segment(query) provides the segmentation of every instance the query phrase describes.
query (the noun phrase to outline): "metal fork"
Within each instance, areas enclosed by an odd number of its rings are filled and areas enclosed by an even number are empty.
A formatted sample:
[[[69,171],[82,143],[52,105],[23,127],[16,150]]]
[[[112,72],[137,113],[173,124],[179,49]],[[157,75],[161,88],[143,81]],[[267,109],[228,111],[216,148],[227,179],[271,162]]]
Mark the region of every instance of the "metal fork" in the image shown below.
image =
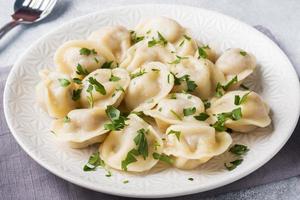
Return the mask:
[[[0,29],[0,39],[9,31],[15,27],[16,25],[23,24],[29,24],[37,22],[43,19],[50,14],[54,7],[57,1],[58,0],[16,0],[14,6],[14,13],[11,15],[13,20],[5,25]]]

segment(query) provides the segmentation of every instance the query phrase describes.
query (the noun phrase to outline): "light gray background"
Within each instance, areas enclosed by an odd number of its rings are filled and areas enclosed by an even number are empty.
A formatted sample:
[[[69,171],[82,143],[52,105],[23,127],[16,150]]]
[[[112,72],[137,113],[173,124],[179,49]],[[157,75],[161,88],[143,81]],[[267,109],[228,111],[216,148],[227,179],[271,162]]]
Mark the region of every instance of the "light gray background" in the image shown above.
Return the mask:
[[[36,25],[18,27],[10,33],[0,43],[0,68],[12,65],[17,58],[26,50],[31,43],[57,26],[77,17],[93,12],[110,7],[124,5],[144,3],[161,3],[182,4],[206,8],[217,11],[232,16],[245,22],[251,25],[263,25],[271,30],[281,45],[284,50],[289,56],[299,74],[300,72],[300,11],[300,0],[197,0],[153,0],[149,1],[141,0],[69,0],[60,0],[56,8],[56,12],[47,19]],[[206,199],[295,199],[300,199],[300,177],[296,177],[285,180],[239,191],[220,195]],[[10,20],[9,16],[12,11],[13,0],[8,1],[0,0],[0,25]],[[33,160],[29,160],[26,166],[31,166],[38,171],[44,170],[35,165]],[[44,174],[50,179],[60,179],[48,173]],[[6,181],[0,181],[0,194],[2,194],[1,187],[6,185]],[[15,188],[11,188],[5,193],[13,193]],[[54,193],[52,199],[60,199]],[[17,154],[23,152],[19,147]],[[26,191],[26,185],[23,192],[29,192],[30,188]],[[0,129],[2,129],[5,124],[0,124]],[[41,189],[43,186],[35,186]],[[73,190],[70,186],[67,190]],[[19,166],[23,163],[17,163]],[[18,182],[23,180],[14,180]],[[70,195],[68,198],[73,199]],[[14,194],[9,197],[14,197]]]

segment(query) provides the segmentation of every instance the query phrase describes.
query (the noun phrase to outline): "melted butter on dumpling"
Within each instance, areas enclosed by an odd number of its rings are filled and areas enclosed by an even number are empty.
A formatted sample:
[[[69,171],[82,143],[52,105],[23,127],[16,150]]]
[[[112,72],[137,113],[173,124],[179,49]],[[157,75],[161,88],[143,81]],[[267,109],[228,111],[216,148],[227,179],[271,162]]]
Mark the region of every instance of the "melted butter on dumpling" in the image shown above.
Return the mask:
[[[147,123],[142,119],[135,114],[131,114],[128,121],[126,121],[127,126],[123,130],[110,132],[106,139],[100,146],[100,153],[101,157],[105,162],[109,166],[115,169],[124,170],[124,165],[122,168],[122,163],[126,158],[129,152],[133,149],[139,148],[135,142],[137,137],[139,133],[143,132],[147,142],[147,146],[143,149],[147,148],[147,155],[144,159],[142,155],[134,155],[136,162],[133,162],[127,165],[127,171],[134,172],[141,172],[149,170],[159,161],[153,158],[153,153],[161,154],[163,150],[163,144],[162,140],[157,132]]]
[[[164,63],[165,64],[171,62],[177,58],[170,52],[174,50],[174,48],[172,45],[168,44],[165,46],[160,45],[156,45],[151,47],[148,47],[148,42],[146,41],[142,41],[137,43],[130,48],[129,49],[126,54],[126,58],[124,60],[120,65],[122,67],[126,69],[127,71],[132,72],[139,68],[144,64],[155,61]]]
[[[83,87],[82,89],[80,101],[83,107],[87,108],[88,107],[97,107],[105,109],[109,105],[118,106],[121,102],[124,96],[125,91],[129,85],[130,79],[129,75],[127,71],[121,68],[116,68],[114,69],[98,69],[91,73],[83,79],[82,83]],[[105,88],[99,91],[96,81],[101,84]],[[92,88],[91,92],[88,88]]]
[[[268,126],[271,122],[269,115],[269,108],[260,96],[256,93],[252,91],[249,94],[249,91],[232,91],[227,93],[219,99],[216,99],[211,102],[211,107],[207,111],[211,116],[216,115],[221,113],[230,112],[237,108],[241,108],[241,112],[242,116],[241,119],[235,121],[230,119],[225,122],[225,126],[235,131],[244,132],[248,132],[253,130],[258,127],[264,127]],[[245,101],[239,105],[235,105],[235,96],[240,96],[238,97],[242,98],[247,95]],[[216,121],[215,117],[211,118]]]
[[[181,59],[181,63],[172,66],[171,70],[176,77],[180,78],[184,76],[188,76],[188,80],[194,82],[197,87],[192,91],[188,91],[187,81],[181,81],[179,85],[175,85],[173,91],[176,92],[187,91],[193,94],[198,96],[203,99],[207,99],[213,96],[218,82],[224,82],[225,79],[223,73],[216,69],[213,63],[206,59],[199,59],[192,57],[186,57],[185,59]]]
[[[197,123],[187,123],[183,124],[171,125],[166,131],[167,136],[166,139],[164,153],[175,157],[174,165],[178,168],[185,169],[193,169],[201,164],[206,162],[214,156],[219,155],[225,152],[228,148],[232,142],[231,136],[226,132],[216,132],[214,128],[203,122],[199,122]],[[172,133],[177,133],[177,135]]]
[[[79,109],[73,110],[64,118],[55,120],[52,125],[52,130],[59,139],[65,142],[67,141],[72,148],[83,148],[89,145],[102,142],[105,138],[105,134],[109,131],[104,129],[104,124],[109,122],[104,109],[95,108],[93,109]]]
[[[131,44],[131,37],[130,33],[125,27],[121,26],[109,26],[105,27],[102,27],[102,28],[98,30],[93,32],[88,38],[88,40],[96,42],[96,44],[100,47],[105,47],[109,53],[113,56],[118,63],[122,62],[124,59],[127,51]]]
[[[82,77],[82,75],[77,73],[78,69],[78,63],[82,68],[82,69],[88,73],[92,72],[100,67],[107,61],[114,61],[114,57],[105,54],[105,48],[95,44],[94,42],[85,40],[72,40],[74,41],[69,41],[65,43],[60,47],[58,49],[55,54],[54,59],[56,65],[58,70],[63,73],[68,74],[72,77]]]
[[[63,117],[70,111],[74,109],[78,106],[78,101],[72,99],[72,93],[76,88],[75,84],[71,80],[71,79],[68,75],[57,72],[52,72],[46,69],[42,71],[41,70],[40,74],[42,81],[36,86],[36,93],[37,101],[42,108],[52,117],[58,118]],[[60,81],[67,81],[64,86]]]
[[[150,109],[156,105],[161,99],[167,96],[172,89],[174,84],[174,79],[169,70],[167,66],[159,62],[151,62],[142,66],[142,67],[131,73],[131,75],[137,77],[133,77],[128,87],[128,90],[126,91],[125,102],[128,108],[132,110],[141,111],[146,109]]]
[[[221,71],[223,72],[227,80],[228,81],[237,76],[239,84],[241,84],[243,80],[247,77],[253,72],[256,67],[256,58],[250,53],[243,50],[239,48],[233,48],[225,51],[218,59],[215,66]]]
[[[158,126],[163,132],[172,124],[177,124],[189,122],[197,122],[194,116],[204,112],[204,105],[200,98],[190,94],[180,93],[172,93],[160,101],[154,109],[144,111],[145,114],[150,116],[154,118]],[[183,110],[192,110],[188,112],[192,114],[188,114]]]

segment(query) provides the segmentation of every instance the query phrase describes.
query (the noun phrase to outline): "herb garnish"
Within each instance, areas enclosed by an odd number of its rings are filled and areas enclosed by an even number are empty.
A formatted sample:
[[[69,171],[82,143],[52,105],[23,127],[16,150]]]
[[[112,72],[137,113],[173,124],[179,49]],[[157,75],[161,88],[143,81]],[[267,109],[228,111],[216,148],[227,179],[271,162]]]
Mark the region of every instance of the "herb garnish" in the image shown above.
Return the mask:
[[[103,167],[104,169],[105,165],[104,161],[100,158],[99,153],[100,152],[96,152],[92,154],[89,159],[87,164],[85,166],[84,164],[83,170],[86,171],[93,171],[98,167]]]
[[[234,104],[237,105],[241,105],[241,104],[246,102],[247,98],[247,97],[251,92],[251,91],[247,93],[242,96],[242,97],[241,99],[239,95],[235,95]]]
[[[62,87],[68,87],[66,86],[70,85],[71,82],[69,80],[65,79],[58,79],[59,82]]]
[[[138,160],[134,157],[136,156],[140,155],[139,154],[138,150],[134,149],[130,150],[127,154],[126,158],[121,163],[121,168],[125,171],[127,171],[127,166],[132,163],[136,162]]]
[[[195,179],[191,178],[188,178],[189,181],[193,181]]]
[[[234,169],[243,162],[243,159],[236,159],[238,160],[231,161],[229,164],[225,163],[224,162],[224,166],[225,166],[227,170],[232,171]]]
[[[188,36],[184,34],[183,37],[189,41],[191,40],[191,37]]]
[[[188,59],[188,57],[183,57],[176,55],[176,59],[174,61],[167,63],[170,64],[179,64],[180,63],[182,59]]]
[[[200,121],[204,121],[209,118],[209,115],[207,113],[203,112],[201,113],[199,113],[199,115],[193,117],[197,120]]]
[[[93,109],[94,103],[93,94],[92,96],[93,85],[89,85],[86,91],[87,92],[89,93],[89,96],[87,96],[87,99],[89,103],[91,109],[92,107]]]
[[[89,80],[90,86],[94,87],[97,92],[103,95],[106,95],[106,91],[103,85],[94,78],[93,77],[89,77],[88,82]]]
[[[169,134],[174,134],[178,140],[179,141],[180,141],[180,137],[181,133],[182,132],[178,131],[171,130],[166,134],[171,135]]]
[[[229,88],[229,87],[238,82],[238,79],[236,75],[235,77],[228,82],[224,85],[222,85],[222,84],[218,82],[217,84],[216,91],[216,96],[219,97],[223,96],[224,92],[228,90]]]
[[[77,69],[76,73],[79,75],[84,75],[84,76],[89,74],[89,73],[86,69],[82,67],[82,65],[78,63],[77,67],[75,68]]]
[[[242,118],[242,115],[241,108],[239,107],[230,112],[218,114],[217,117],[217,121],[211,126],[213,127],[218,131],[225,131],[228,129],[225,126],[225,122],[229,119],[236,121]]]
[[[124,128],[126,124],[125,125],[125,120],[127,120],[127,118],[120,114],[122,113],[116,108],[110,105],[111,106],[107,106],[106,111],[105,109],[106,114],[109,118],[111,121],[112,122],[108,124],[104,124],[105,129],[108,130],[114,131],[115,130],[120,130]]]
[[[211,103],[207,100],[205,100],[203,101],[205,109],[205,110],[211,107]]]
[[[187,116],[192,115],[196,112],[196,108],[195,107],[191,107],[189,108],[184,108],[183,111],[184,116]]]
[[[137,36],[136,32],[134,31],[130,31],[131,37],[131,43],[134,44],[135,44],[141,41],[146,37],[142,36]]]
[[[74,78],[72,79],[74,83],[78,84],[82,84],[82,83],[81,79],[77,78]]]
[[[76,101],[80,98],[82,89],[76,89],[78,90],[73,90],[72,93],[72,100],[75,101]]]
[[[98,53],[94,50],[96,49],[81,48],[80,51],[80,55],[84,55],[89,56],[91,54],[95,55]]]
[[[124,180],[123,183],[125,184],[129,183],[129,180]]]
[[[198,52],[199,56],[198,54],[198,59],[202,58],[206,59],[208,56],[205,50],[204,49],[206,48],[202,47],[198,47]]]
[[[246,146],[241,144],[236,144],[230,148],[229,151],[230,152],[236,155],[240,155],[239,156],[246,154],[249,150],[250,149]]]
[[[145,70],[146,69],[140,69],[139,71],[133,74],[130,74],[131,79],[133,79],[137,77],[141,76],[146,73]]]
[[[154,159],[162,161],[169,164],[173,164],[174,162],[174,160],[169,156],[163,153],[161,154],[157,154],[159,153],[154,152],[152,155]]]
[[[138,135],[134,138],[134,141],[137,146],[137,150],[139,154],[143,156],[144,160],[145,160],[147,156],[148,158],[148,144],[146,136],[147,133],[148,135],[149,130],[141,129],[137,131]]]
[[[115,82],[121,80],[119,77],[115,76],[112,74],[111,75],[111,76],[109,80],[110,81]]]
[[[63,122],[66,123],[70,122],[70,118],[67,116],[66,116],[63,118]]]
[[[178,115],[175,111],[171,109],[170,111],[178,120],[182,120],[182,117]]]
[[[247,54],[247,52],[245,51],[241,51],[239,52],[242,56],[246,56]]]
[[[187,92],[193,92],[197,87],[197,86],[193,80],[191,80],[189,75],[184,75],[181,77],[180,78],[176,77],[177,76],[173,73],[170,73],[173,75],[174,79],[174,84],[176,85],[180,85],[182,81],[183,83],[185,80],[187,87],[186,93]]]
[[[158,32],[158,37],[157,41],[155,38],[152,38],[152,40],[148,41],[148,47],[152,47],[158,44],[163,45],[161,46],[166,46],[168,42],[167,41],[158,31],[157,34]]]
[[[104,62],[100,68],[106,69],[110,69],[114,67],[112,67],[113,61],[108,61],[110,62]]]

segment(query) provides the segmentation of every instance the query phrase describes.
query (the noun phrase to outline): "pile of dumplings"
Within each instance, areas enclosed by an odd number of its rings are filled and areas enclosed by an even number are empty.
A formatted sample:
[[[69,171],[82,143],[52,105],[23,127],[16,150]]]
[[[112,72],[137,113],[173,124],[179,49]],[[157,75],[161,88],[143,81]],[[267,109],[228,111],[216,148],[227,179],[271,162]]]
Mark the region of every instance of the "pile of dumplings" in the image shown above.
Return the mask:
[[[260,127],[266,127],[271,123],[268,106],[258,94],[244,87],[243,82],[256,68],[256,58],[250,53],[238,48],[230,48],[218,56],[214,50],[193,38],[188,30],[172,19],[164,17],[156,17],[142,21],[131,31],[122,26],[110,26],[101,28],[93,33],[85,40],[75,40],[66,42],[56,51],[54,59],[55,66],[53,70],[44,69],[40,72],[41,80],[36,89],[37,103],[54,119],[51,129],[58,139],[69,144],[73,148],[84,148],[96,143],[100,144],[99,155],[106,165],[114,169],[132,172],[141,172],[149,170],[160,162],[166,161],[175,167],[182,169],[192,169],[225,152],[232,144],[231,134],[238,132],[246,133]]]

